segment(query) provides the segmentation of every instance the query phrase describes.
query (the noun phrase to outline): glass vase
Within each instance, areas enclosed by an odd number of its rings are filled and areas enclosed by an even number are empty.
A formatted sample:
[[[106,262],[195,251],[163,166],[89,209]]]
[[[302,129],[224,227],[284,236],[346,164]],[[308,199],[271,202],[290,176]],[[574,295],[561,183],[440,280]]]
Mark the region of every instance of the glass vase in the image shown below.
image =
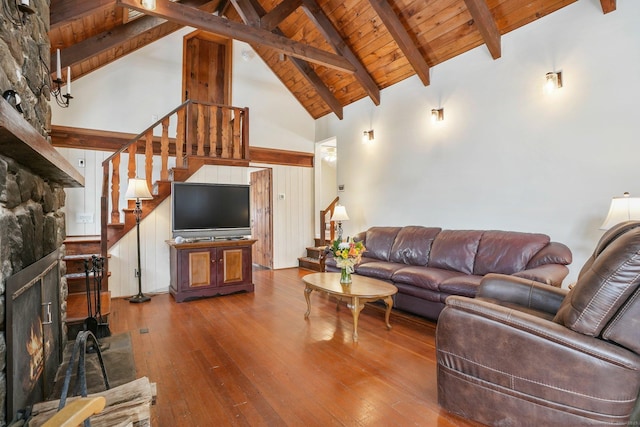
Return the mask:
[[[347,268],[341,268],[341,272],[340,283],[343,284],[349,284],[352,282],[351,275]]]

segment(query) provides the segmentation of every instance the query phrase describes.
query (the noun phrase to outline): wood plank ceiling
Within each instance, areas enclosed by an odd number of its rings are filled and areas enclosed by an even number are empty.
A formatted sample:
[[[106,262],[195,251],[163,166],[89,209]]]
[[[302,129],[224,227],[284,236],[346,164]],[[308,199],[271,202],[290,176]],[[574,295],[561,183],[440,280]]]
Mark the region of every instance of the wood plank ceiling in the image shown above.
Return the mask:
[[[220,35],[248,42],[314,119],[332,113],[343,118],[343,107],[367,96],[377,105],[381,102],[379,91],[417,73],[424,86],[430,83],[429,68],[482,45],[486,46],[488,60],[501,58],[501,36],[567,6],[577,0],[212,0],[158,0],[156,9],[148,12],[140,6],[140,0],[50,0],[51,71],[55,70],[56,49],[61,49],[62,67],[70,66],[74,79],[83,76],[187,25]],[[616,0],[600,0],[602,12],[608,13],[616,10]]]

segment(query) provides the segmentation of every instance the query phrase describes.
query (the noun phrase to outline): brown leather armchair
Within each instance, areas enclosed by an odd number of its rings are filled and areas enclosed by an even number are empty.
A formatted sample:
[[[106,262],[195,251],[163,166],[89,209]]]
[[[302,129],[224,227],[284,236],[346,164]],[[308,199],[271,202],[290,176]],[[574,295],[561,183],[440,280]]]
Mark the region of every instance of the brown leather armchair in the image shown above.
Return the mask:
[[[582,269],[575,285],[569,291],[511,276],[492,274],[485,276],[475,299],[457,296],[449,297],[438,321],[436,336],[438,376],[438,399],[441,406],[449,411],[485,424],[498,426],[585,425],[640,425],[638,397],[640,386],[640,222],[626,222],[607,231]]]

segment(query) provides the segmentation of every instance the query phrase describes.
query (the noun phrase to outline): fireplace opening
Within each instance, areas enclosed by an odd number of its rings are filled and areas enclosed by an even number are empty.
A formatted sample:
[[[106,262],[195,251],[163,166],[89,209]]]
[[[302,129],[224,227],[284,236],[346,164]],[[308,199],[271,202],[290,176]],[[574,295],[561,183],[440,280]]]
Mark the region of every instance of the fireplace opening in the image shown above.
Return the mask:
[[[52,391],[58,366],[62,363],[62,325],[60,311],[60,287],[59,248],[7,279],[6,298],[7,362],[7,419],[14,419],[19,411],[23,410],[37,402],[43,401]]]

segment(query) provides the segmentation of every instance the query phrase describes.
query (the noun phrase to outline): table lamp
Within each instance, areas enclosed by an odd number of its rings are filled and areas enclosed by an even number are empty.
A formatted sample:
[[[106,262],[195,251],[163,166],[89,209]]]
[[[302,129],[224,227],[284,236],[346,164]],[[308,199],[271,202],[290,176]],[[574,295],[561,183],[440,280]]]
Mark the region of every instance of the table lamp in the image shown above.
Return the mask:
[[[336,221],[338,225],[338,238],[337,236],[338,241],[342,241],[342,221],[349,220],[345,207],[341,205],[336,205],[332,216],[330,220],[332,221]]]
[[[617,224],[629,220],[640,220],[640,197],[630,197],[629,193],[626,191],[622,197],[613,197],[610,206],[608,214],[600,229],[607,230]]]

